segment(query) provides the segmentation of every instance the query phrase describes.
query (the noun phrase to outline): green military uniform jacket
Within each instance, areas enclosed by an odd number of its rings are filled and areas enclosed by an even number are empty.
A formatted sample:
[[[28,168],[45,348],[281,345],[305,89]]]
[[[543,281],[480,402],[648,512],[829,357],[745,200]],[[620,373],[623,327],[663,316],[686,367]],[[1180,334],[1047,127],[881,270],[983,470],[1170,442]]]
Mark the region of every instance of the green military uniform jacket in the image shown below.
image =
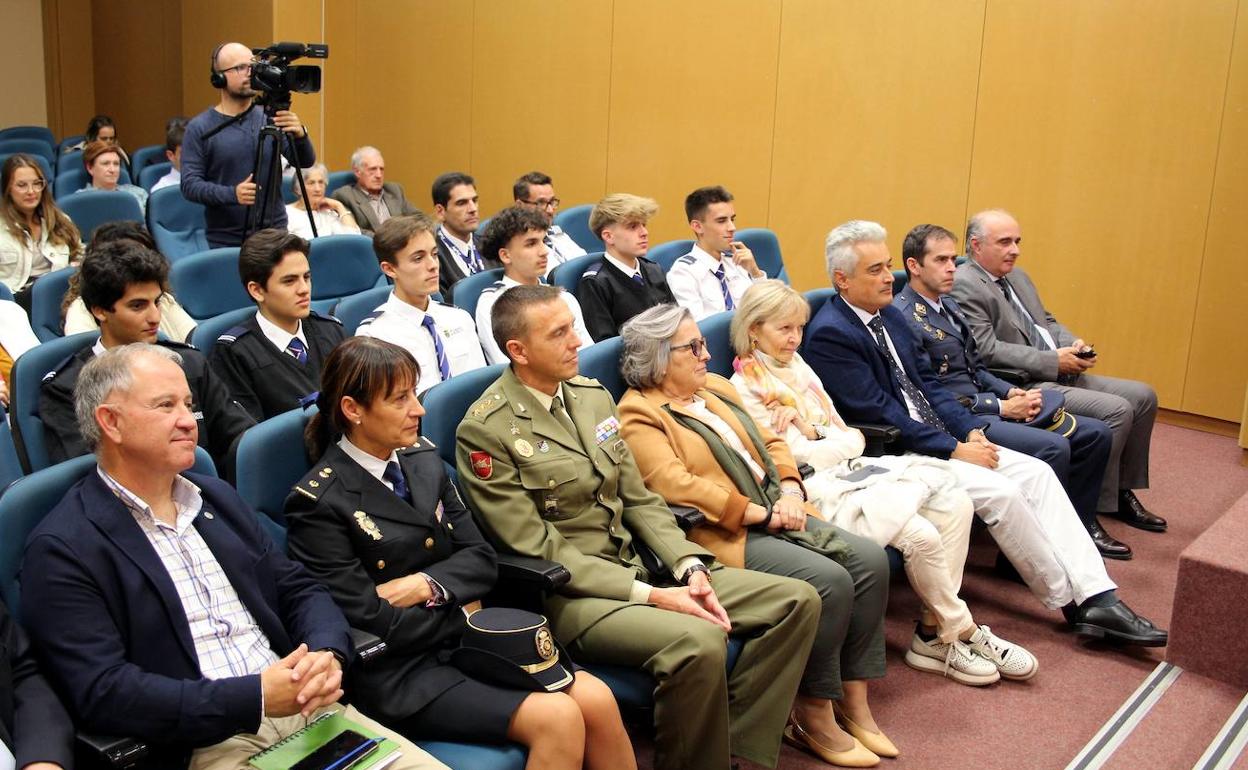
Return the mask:
[[[568,569],[572,578],[545,607],[559,637],[569,643],[604,617],[629,604],[634,579],[652,583],[671,576],[649,576],[633,545],[636,538],[646,545],[669,570],[685,557],[697,556],[710,565],[712,554],[686,538],[663,499],[646,488],[634,459],[620,435],[617,410],[609,392],[595,380],[579,376],[563,383],[565,408],[580,434],[574,438],[508,368],[467,413],[457,432],[457,462],[461,487],[500,547],[521,554],[558,561]]]

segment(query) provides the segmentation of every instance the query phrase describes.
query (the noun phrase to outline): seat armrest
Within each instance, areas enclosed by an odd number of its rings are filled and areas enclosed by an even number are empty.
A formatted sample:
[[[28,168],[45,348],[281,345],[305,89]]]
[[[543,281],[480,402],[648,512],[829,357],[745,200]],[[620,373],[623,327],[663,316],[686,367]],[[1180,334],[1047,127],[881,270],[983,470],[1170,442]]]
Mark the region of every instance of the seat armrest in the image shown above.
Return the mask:
[[[852,423],[848,426],[862,431],[867,442],[862,455],[872,457],[878,457],[886,454],[886,447],[900,438],[900,430],[894,426],[886,424],[860,423]]]
[[[814,467],[807,463],[800,463],[798,466],[798,472],[803,480],[807,479],[814,475],[815,471]]]
[[[989,372],[999,378],[1013,385],[1020,386],[1024,386],[1029,383],[1030,379],[1029,375],[1025,371],[1014,369],[1001,369],[989,367]]]
[[[560,563],[540,558],[511,554],[499,553],[497,557],[498,583],[504,585],[514,582],[526,584],[544,591],[554,591],[566,584],[571,578],[570,572]]]
[[[692,507],[676,505],[668,505],[681,529],[687,532],[693,528],[705,522],[706,517],[703,512]]]
[[[76,736],[78,742],[87,748],[88,752],[101,758],[107,766],[121,770],[132,767],[148,755],[149,750],[147,745],[133,738],[122,738],[79,732]]]
[[[377,636],[367,631],[356,628],[350,628],[350,634],[356,658],[363,663],[368,663],[384,655],[387,649],[387,643]]]

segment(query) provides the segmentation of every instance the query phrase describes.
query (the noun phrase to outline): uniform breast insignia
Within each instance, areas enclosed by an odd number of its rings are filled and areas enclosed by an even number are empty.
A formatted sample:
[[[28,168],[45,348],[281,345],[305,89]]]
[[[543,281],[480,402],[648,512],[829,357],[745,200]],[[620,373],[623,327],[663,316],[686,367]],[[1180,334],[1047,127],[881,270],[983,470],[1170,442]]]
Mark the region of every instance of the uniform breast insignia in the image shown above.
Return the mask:
[[[354,512],[354,517],[361,530],[375,540],[381,540],[383,536],[376,524],[364,511],[358,510]]]
[[[946,335],[944,331],[940,329],[934,329],[934,333],[937,339],[938,340],[943,341]]]
[[[517,439],[514,444],[516,452],[522,457],[526,458],[533,457],[534,449],[531,443],[524,439]]]
[[[916,316],[925,316],[927,312],[926,305],[920,302],[915,304],[915,308],[914,308]]]
[[[489,479],[492,475],[492,457],[486,452],[470,452],[470,462],[474,475],[483,480]]]
[[[436,505],[434,513],[435,519],[439,522],[443,521],[444,515],[444,505],[441,500]]]
[[[558,513],[558,499],[556,494],[552,492],[548,492],[544,497],[543,502],[543,506],[544,514],[548,516],[554,515]]]
[[[509,422],[509,434],[515,436],[520,435],[520,431],[514,419]]]
[[[950,365],[947,354],[941,364],[940,363],[938,374],[941,375],[945,375],[949,371]]]
[[[599,444],[618,434],[620,426],[617,417],[611,416],[598,423],[595,427],[595,441]]]
[[[543,439],[539,439],[536,445],[537,451],[541,453],[548,453],[550,450],[550,446],[548,442]]]

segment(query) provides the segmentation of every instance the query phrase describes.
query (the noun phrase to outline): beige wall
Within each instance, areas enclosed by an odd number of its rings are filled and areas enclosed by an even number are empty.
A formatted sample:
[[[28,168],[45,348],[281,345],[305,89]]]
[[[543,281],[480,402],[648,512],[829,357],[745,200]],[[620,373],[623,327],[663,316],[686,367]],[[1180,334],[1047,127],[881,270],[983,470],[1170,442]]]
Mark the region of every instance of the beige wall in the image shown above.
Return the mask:
[[[14,125],[46,125],[48,118],[46,95],[46,75],[44,67],[44,42],[42,32],[42,10],[40,0],[0,0],[0,16],[9,30],[21,30],[21,34],[6,34],[4,46],[0,47],[0,67],[6,73],[4,98],[0,100],[0,127]]]

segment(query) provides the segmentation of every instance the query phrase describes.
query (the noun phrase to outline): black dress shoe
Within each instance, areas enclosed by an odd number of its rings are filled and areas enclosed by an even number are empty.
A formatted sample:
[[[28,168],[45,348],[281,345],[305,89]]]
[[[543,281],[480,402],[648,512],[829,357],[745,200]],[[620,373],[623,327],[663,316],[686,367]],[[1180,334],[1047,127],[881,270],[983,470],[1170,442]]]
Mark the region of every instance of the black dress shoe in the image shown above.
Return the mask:
[[[1086,529],[1101,555],[1105,558],[1121,560],[1129,560],[1133,558],[1132,550],[1129,545],[1117,540],[1102,527],[1097,519],[1093,518],[1091,522],[1086,525]]]
[[[1149,647],[1165,646],[1169,640],[1167,631],[1157,628],[1151,621],[1138,615],[1123,602],[1119,602],[1108,607],[1072,606],[1063,607],[1063,613],[1074,631],[1083,636],[1120,642],[1128,644]]]
[[[1131,490],[1121,490],[1119,494],[1119,507],[1117,511],[1109,514],[1136,528],[1148,531],[1163,532],[1167,530],[1167,523],[1165,519],[1155,515],[1148,511]]]

